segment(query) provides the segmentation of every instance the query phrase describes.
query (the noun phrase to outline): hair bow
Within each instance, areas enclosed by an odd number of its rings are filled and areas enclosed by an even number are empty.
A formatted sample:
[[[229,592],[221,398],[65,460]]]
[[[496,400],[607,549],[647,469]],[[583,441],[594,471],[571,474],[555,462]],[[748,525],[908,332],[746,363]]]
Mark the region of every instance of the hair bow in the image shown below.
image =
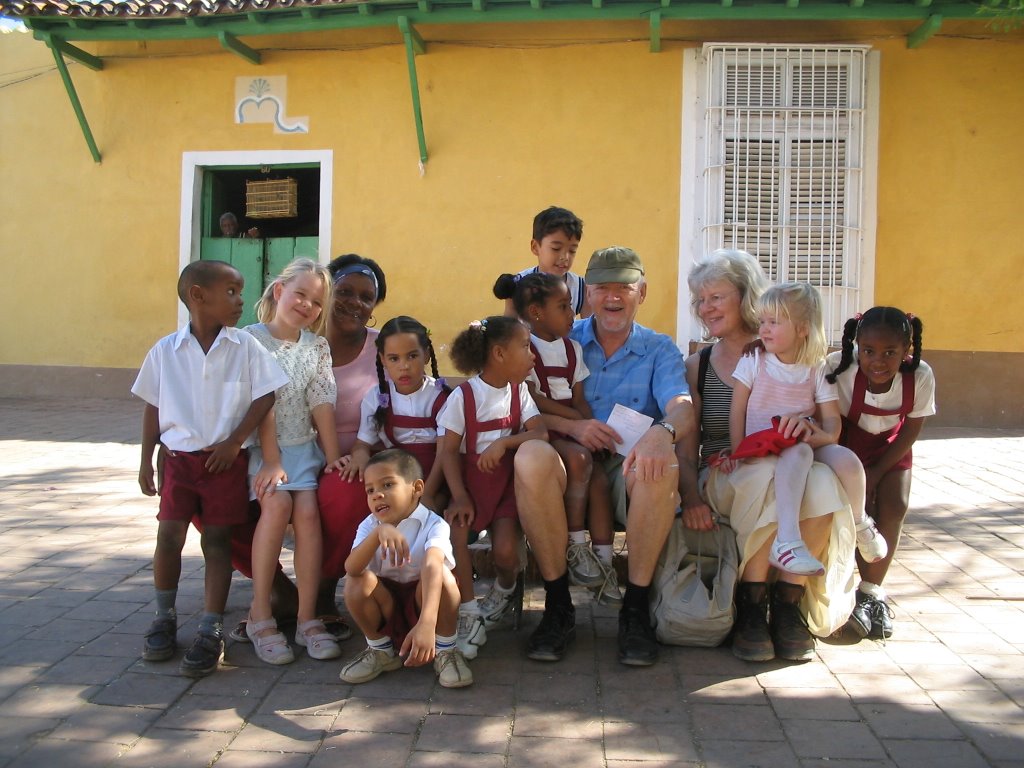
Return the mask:
[[[390,403],[390,395],[386,393],[380,392],[377,397],[378,407],[383,408],[389,407]]]
[[[435,380],[434,386],[438,391],[443,391],[446,385],[446,381],[444,377],[440,377]]]

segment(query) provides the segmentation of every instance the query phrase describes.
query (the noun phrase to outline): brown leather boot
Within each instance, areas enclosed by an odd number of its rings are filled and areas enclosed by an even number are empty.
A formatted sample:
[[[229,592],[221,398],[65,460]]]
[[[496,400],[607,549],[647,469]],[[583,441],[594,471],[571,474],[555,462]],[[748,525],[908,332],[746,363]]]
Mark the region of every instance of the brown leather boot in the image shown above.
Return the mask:
[[[741,582],[738,587],[736,598],[737,613],[733,631],[732,650],[736,657],[746,661],[767,661],[775,658],[775,651],[767,622],[768,600],[768,585],[763,582]]]
[[[805,590],[804,586],[777,581],[772,588],[770,611],[770,632],[776,655],[781,658],[794,661],[808,661],[814,657],[815,642],[800,611],[799,604]]]

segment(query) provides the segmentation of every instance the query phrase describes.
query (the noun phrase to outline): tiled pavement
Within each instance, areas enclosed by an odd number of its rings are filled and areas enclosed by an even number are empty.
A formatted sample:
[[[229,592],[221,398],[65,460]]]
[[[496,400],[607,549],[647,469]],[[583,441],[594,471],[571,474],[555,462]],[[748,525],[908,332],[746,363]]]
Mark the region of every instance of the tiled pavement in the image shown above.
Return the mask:
[[[897,616],[895,637],[887,643],[820,643],[817,660],[807,664],[743,664],[726,649],[664,649],[659,664],[649,669],[622,668],[614,658],[615,612],[578,600],[579,637],[566,661],[551,666],[525,660],[521,645],[540,614],[528,609],[521,632],[496,631],[473,666],[477,684],[465,690],[441,690],[429,669],[403,670],[357,688],[337,681],[338,662],[299,661],[282,669],[261,665],[247,645],[229,644],[224,668],[200,682],[177,676],[177,664],[140,661],[141,635],[153,612],[150,564],[155,532],[155,503],[138,492],[136,481],[139,405],[124,401],[84,401],[72,409],[50,400],[0,400],[0,766],[193,766],[298,768],[328,766],[642,766],[886,766],[1024,766],[1024,432],[931,430],[915,449],[914,499],[903,545],[888,582]],[[201,559],[194,535],[187,546],[179,603],[182,642],[191,637],[202,595]],[[246,580],[236,577],[228,607],[232,623],[243,615],[251,593]],[[346,656],[358,652],[360,641],[345,643]]]

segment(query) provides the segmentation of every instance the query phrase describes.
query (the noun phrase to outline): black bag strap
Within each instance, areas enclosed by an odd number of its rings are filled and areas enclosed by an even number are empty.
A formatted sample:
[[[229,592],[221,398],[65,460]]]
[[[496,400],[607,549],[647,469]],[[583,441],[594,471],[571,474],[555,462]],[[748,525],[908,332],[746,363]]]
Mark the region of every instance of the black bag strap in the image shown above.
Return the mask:
[[[705,379],[710,362],[710,358],[713,345],[710,345],[703,348],[699,351],[699,361],[697,387],[698,393],[702,398],[705,386]]]

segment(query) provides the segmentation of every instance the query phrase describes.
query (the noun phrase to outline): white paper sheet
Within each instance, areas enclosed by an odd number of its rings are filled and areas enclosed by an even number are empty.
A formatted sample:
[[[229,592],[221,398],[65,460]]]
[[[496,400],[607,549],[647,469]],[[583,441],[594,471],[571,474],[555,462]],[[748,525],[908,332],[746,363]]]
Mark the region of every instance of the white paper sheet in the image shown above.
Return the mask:
[[[616,404],[608,418],[607,423],[622,437],[622,442],[616,444],[616,452],[623,456],[627,456],[641,436],[648,430],[655,420],[648,416],[620,404]]]

